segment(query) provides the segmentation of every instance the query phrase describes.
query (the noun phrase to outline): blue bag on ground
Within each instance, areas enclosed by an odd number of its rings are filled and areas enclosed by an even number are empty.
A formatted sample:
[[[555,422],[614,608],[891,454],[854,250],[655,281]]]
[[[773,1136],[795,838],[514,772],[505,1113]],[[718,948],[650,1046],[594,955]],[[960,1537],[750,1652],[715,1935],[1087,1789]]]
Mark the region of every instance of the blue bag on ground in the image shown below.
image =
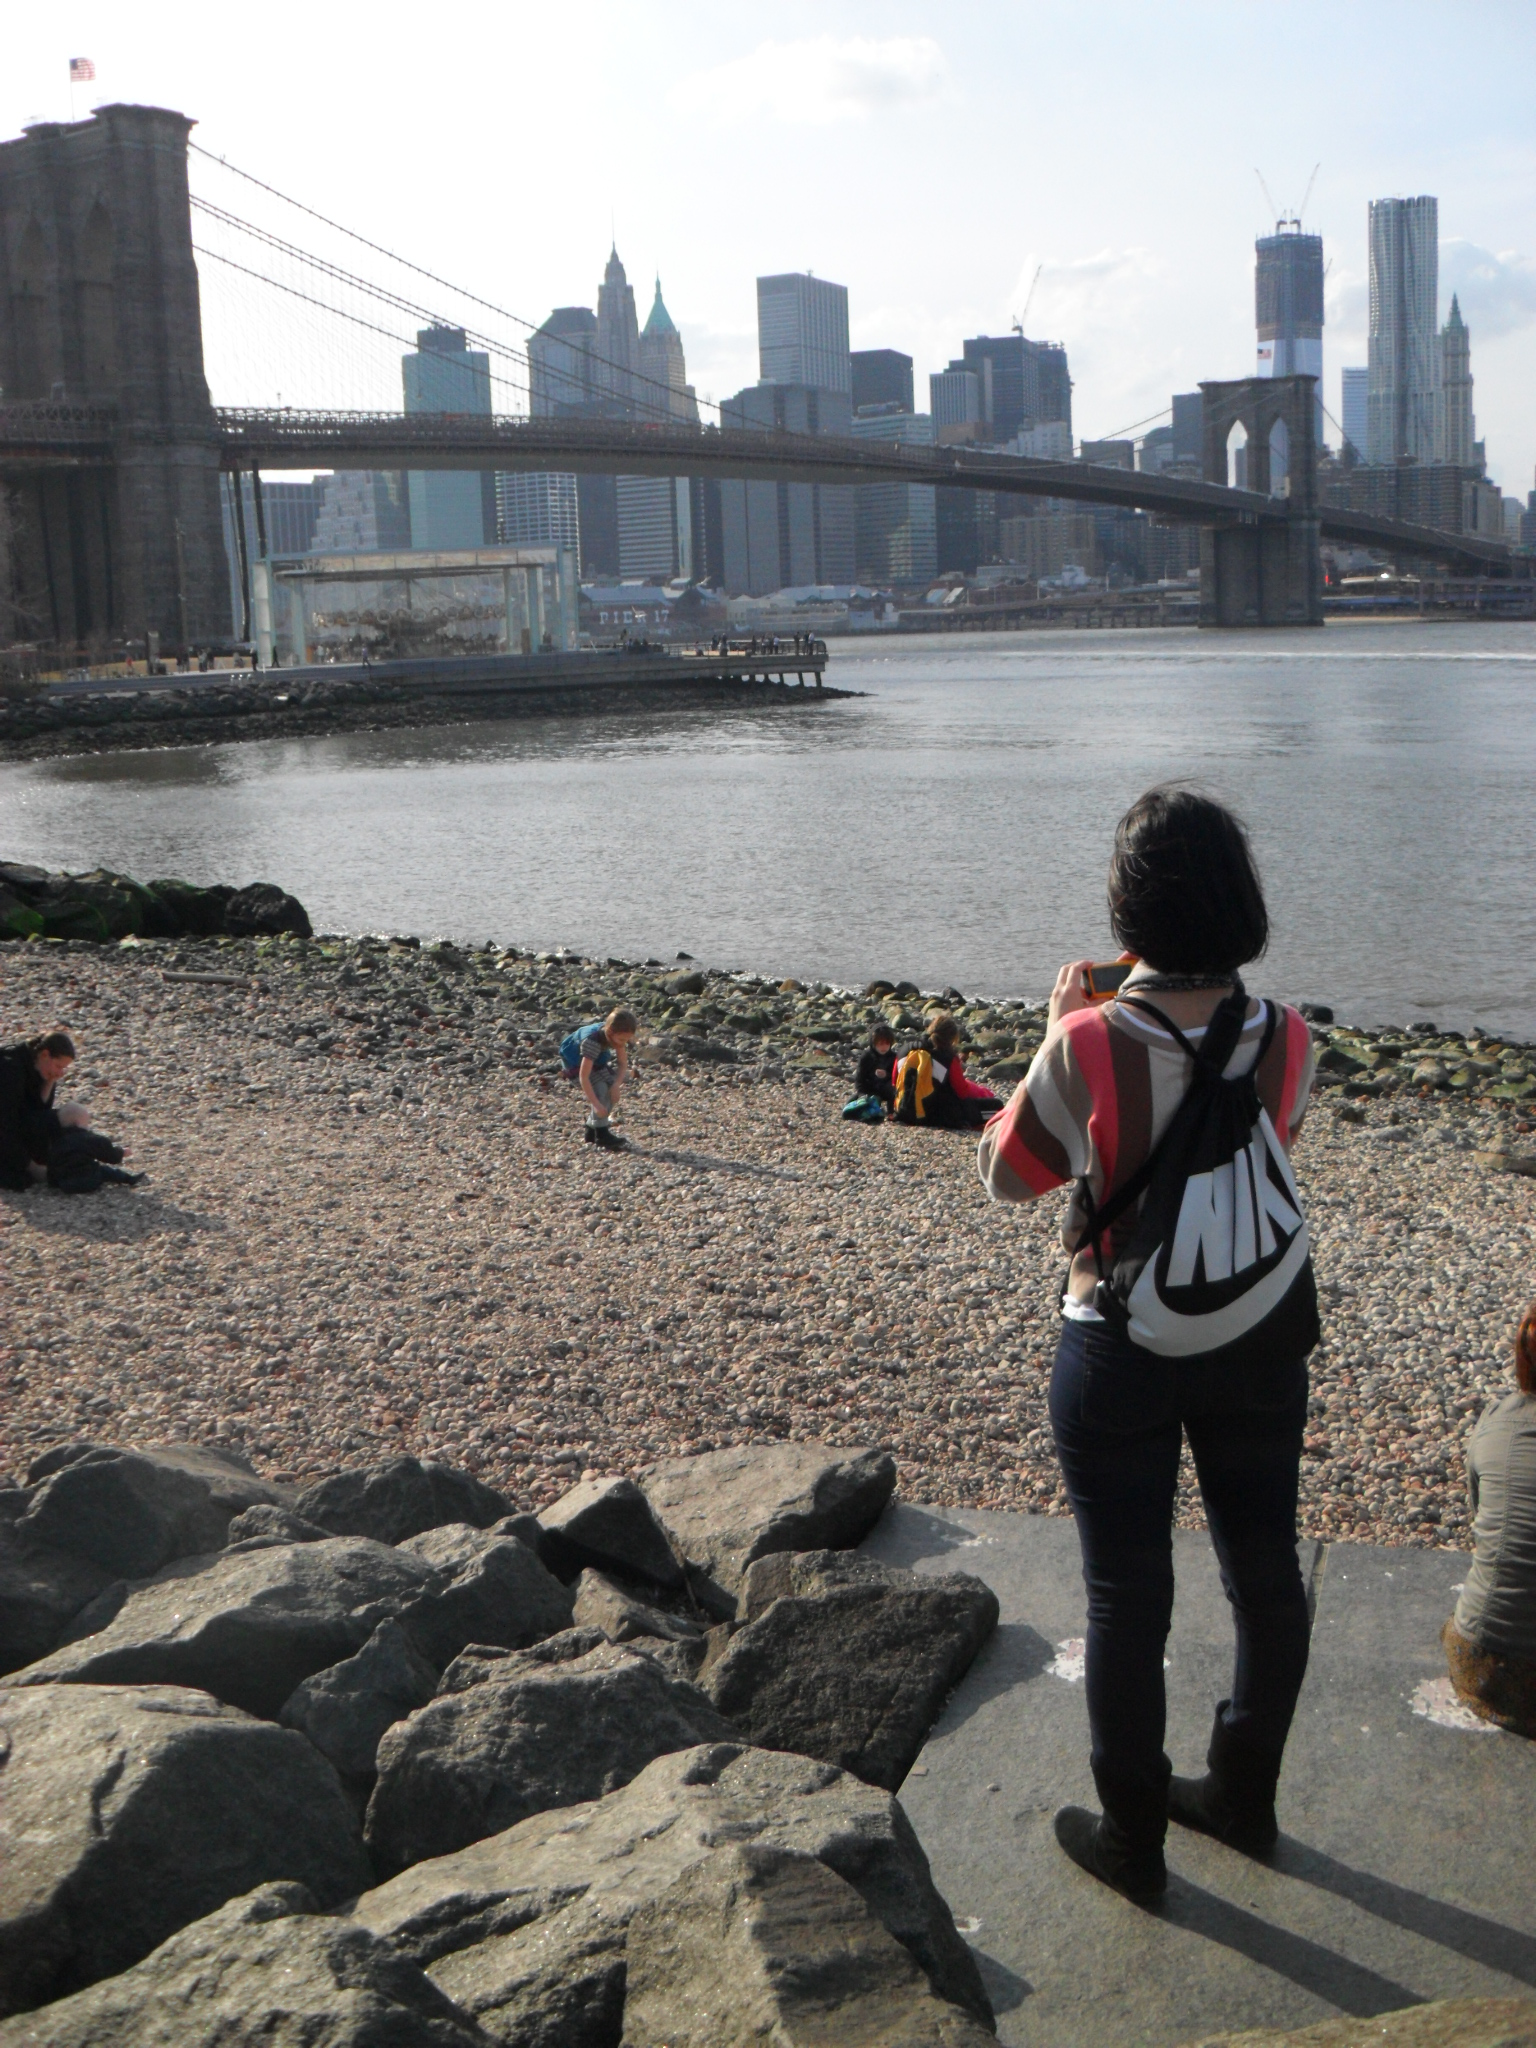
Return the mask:
[[[871,1095],[861,1095],[855,1097],[846,1104],[841,1113],[845,1120],[872,1122],[883,1121],[885,1116],[884,1107],[879,1098]]]

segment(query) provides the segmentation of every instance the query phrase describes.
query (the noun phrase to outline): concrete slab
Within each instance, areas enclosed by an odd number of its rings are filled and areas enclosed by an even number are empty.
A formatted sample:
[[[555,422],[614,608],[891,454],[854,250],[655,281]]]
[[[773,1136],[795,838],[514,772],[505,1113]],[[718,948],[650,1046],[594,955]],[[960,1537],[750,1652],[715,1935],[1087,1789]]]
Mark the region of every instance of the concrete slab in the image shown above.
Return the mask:
[[[1444,1675],[1437,1637],[1466,1561],[1451,1553],[1308,1545],[1302,1560],[1316,1593],[1313,1656],[1281,1787],[1282,1846],[1267,1866],[1178,1829],[1170,1833],[1171,1892],[1161,1914],[1143,1913],[1079,1873],[1062,1857],[1049,1827],[1054,1807],[1068,1799],[1094,1805],[1082,1687],[1069,1646],[1084,1633],[1084,1601],[1075,1529],[1067,1519],[897,1506],[865,1545],[873,1555],[923,1571],[970,1570],[994,1587],[1003,1609],[999,1631],[956,1692],[901,1794],[941,1886],[980,1958],[1008,2048],[1166,2048],[1221,2029],[1303,2026],[1340,2015],[1367,2016],[1438,1998],[1511,1995],[1536,1987],[1536,1895],[1528,1854],[1536,1808],[1536,1744],[1426,1718],[1420,1687]],[[1212,1710],[1230,1678],[1231,1624],[1207,1538],[1175,1536],[1178,1593],[1168,1667],[1169,1749],[1178,1770],[1201,1769]]]

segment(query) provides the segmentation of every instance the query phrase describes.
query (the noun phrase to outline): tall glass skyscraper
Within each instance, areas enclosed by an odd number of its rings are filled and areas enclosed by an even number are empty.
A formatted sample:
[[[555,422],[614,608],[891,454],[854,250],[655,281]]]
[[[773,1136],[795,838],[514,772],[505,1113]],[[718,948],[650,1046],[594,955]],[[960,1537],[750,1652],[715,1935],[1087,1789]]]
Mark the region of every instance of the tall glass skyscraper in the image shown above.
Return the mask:
[[[1442,351],[1438,319],[1438,204],[1434,196],[1376,200],[1369,205],[1369,315],[1367,459],[1371,464],[1391,464],[1403,458],[1431,464],[1437,456]]]
[[[1345,366],[1341,372],[1341,427],[1345,444],[1353,448],[1356,459],[1361,462],[1367,460],[1369,404],[1369,369],[1364,366]]]
[[[1299,221],[1278,222],[1276,234],[1256,241],[1256,274],[1257,375],[1264,378],[1307,374],[1316,378],[1315,437],[1320,445],[1323,439],[1322,351],[1324,265],[1322,236],[1302,233]]]
[[[851,397],[852,381],[847,288],[800,272],[757,278],[760,378],[766,383],[806,386]]]
[[[473,549],[495,541],[497,530],[495,474],[439,470],[407,473],[412,547],[439,550]],[[405,413],[442,413],[490,416],[492,412],[489,355],[468,349],[464,329],[437,327],[419,331],[417,351],[402,358]]]

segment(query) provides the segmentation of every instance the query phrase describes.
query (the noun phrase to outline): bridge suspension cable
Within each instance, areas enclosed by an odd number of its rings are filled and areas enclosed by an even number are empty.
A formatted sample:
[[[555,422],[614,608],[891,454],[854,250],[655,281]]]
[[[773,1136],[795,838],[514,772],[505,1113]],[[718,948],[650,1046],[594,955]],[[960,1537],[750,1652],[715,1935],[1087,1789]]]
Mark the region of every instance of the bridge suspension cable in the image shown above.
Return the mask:
[[[238,271],[268,287],[304,301],[337,318],[366,329],[407,348],[414,346],[410,338],[314,296],[280,280],[254,270],[219,252],[194,243],[194,254]],[[527,395],[528,385],[487,372],[487,380],[494,385],[501,385],[523,396]],[[432,354],[445,361],[462,361],[460,356],[423,349],[421,353]]]
[[[189,141],[189,150],[339,234],[474,305],[534,334],[540,325],[433,272],[295,198],[199,144]],[[192,203],[230,227],[256,235],[287,254],[357,288],[430,319],[440,318],[381,288],[375,286],[193,194]],[[639,388],[656,395],[636,401],[651,408],[651,417],[673,419],[676,395],[672,387],[594,351],[586,351],[588,361],[622,379],[632,394]],[[528,360],[526,345],[512,344],[479,333],[472,337],[481,346],[524,362]],[[719,402],[707,399],[699,402],[718,413]]]

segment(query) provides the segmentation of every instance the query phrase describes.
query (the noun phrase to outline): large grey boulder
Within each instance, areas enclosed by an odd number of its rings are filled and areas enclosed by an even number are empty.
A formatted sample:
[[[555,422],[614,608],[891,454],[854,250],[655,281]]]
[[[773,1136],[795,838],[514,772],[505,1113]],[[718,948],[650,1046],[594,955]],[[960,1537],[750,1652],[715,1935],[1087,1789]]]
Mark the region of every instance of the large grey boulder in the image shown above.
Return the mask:
[[[305,1740],[188,1689],[81,1685],[0,1690],[0,1940],[0,2013],[24,2010],[126,1969],[179,1928],[261,1883],[286,1878],[307,1885],[323,1906],[334,1906],[366,1886],[370,1875],[353,1814],[332,1768]]]
[[[118,1578],[146,1578],[174,1559],[215,1550],[224,1543],[231,1518],[267,1492],[259,1480],[194,1447],[172,1447],[162,1452],[141,1452],[87,1444],[51,1454],[60,1464],[41,1472],[24,1514],[14,1526],[19,1543],[68,1553]]]
[[[12,1523],[0,1521],[0,1676],[46,1656],[59,1642],[70,1621],[110,1583],[110,1574],[70,1553],[19,1543]]]
[[[302,1681],[283,1706],[279,1718],[283,1725],[300,1731],[346,1778],[371,1778],[375,1771],[378,1743],[387,1729],[435,1697],[438,1671],[424,1659],[398,1621],[385,1620],[353,1656]]]
[[[398,1553],[418,1558],[444,1576],[442,1589],[415,1602],[407,1621],[419,1650],[441,1670],[469,1643],[518,1650],[570,1626],[573,1598],[526,1544],[516,1537],[457,1523],[432,1529],[402,1542]]]
[[[302,2043],[326,2048],[484,2048],[489,2037],[418,1969],[369,1931],[348,1920],[320,1915],[314,1895],[299,1883],[272,1883],[258,1888],[175,1933],[135,1966],[36,2012],[0,2023],[0,2048],[230,2048],[299,2048]]]
[[[464,1523],[483,1528],[513,1513],[512,1505],[503,1495],[466,1473],[437,1462],[403,1457],[367,1471],[342,1471],[306,1489],[293,1504],[298,1515],[338,1536],[361,1536],[391,1545],[443,1524]]]
[[[858,1544],[878,1520],[895,1488],[896,1466],[890,1454],[872,1449],[844,1450],[811,1442],[734,1448],[661,1463],[641,1475],[645,1495],[685,1556],[704,1565],[723,1588],[735,1593],[747,1566],[759,1557],[778,1551],[850,1548]]]
[[[573,1659],[556,1663],[513,1655],[478,1685],[440,1697],[384,1734],[378,1750],[378,1781],[369,1803],[365,1835],[379,1868],[396,1870],[508,1828],[535,1812],[581,1803],[622,1786],[659,1755],[732,1736],[734,1730],[693,1686],[670,1677],[651,1658],[604,1643]]]
[[[779,2048],[994,2048],[993,2033],[960,2007],[936,1997],[924,1973],[852,1885],[810,1854],[761,1843],[722,1848],[685,1871],[664,1893],[635,1912],[627,1934],[623,2048],[752,2048],[769,2041]]]
[[[684,1569],[643,1490],[630,1478],[592,1478],[579,1483],[539,1517],[545,1535],[540,1554],[561,1577],[573,1578],[586,1566],[614,1568],[672,1590],[684,1585]]]
[[[274,1719],[299,1682],[361,1649],[381,1619],[396,1618],[421,1597],[437,1594],[442,1575],[419,1558],[377,1543],[346,1538],[225,1553],[175,1562],[132,1591],[107,1625],[12,1675],[12,1685],[29,1687],[60,1682],[185,1685],[198,1688],[254,1714]]]
[[[825,1553],[777,1555],[751,1565],[744,1588],[743,1609],[752,1615],[701,1681],[715,1703],[754,1745],[820,1757],[892,1792],[903,1782],[943,1704],[997,1624],[999,1608],[995,1593],[980,1580],[965,1574],[926,1577],[866,1560]]]
[[[591,1804],[544,1813],[449,1856],[418,1864],[357,1901],[354,1915],[418,1963],[498,2040],[522,2048],[613,2048],[622,2031],[627,1936],[632,1917],[686,1871],[725,1844],[753,1842],[805,1853],[847,1881],[919,1965],[934,1991],[991,2026],[990,2008],[976,1964],[931,1879],[926,1858],[898,1801],[829,1765],[730,1744],[704,1746],[658,1759],[625,1787]]]

